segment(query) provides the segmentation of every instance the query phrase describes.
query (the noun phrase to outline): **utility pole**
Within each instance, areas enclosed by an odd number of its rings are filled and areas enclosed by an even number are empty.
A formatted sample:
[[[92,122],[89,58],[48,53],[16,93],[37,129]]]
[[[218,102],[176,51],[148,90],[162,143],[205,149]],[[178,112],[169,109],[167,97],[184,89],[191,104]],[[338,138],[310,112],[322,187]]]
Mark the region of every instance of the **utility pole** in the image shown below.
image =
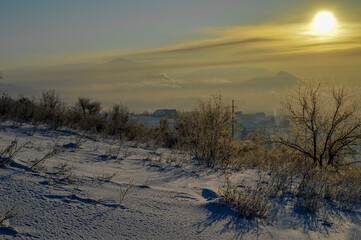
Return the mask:
[[[234,113],[234,106],[235,108],[234,104],[234,100],[232,98],[232,137],[234,137],[234,131],[235,133],[234,128],[235,119],[234,115],[235,111]]]

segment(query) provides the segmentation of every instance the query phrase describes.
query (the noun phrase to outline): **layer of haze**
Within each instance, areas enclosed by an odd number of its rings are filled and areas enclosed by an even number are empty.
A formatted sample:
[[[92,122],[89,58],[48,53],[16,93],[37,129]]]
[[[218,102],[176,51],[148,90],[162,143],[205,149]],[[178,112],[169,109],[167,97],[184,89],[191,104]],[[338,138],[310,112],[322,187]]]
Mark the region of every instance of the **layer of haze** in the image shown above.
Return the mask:
[[[136,112],[161,108],[175,108],[189,111],[197,99],[220,93],[228,101],[235,99],[239,110],[272,112],[277,106],[278,97],[293,88],[298,80],[315,80],[331,83],[344,83],[352,86],[356,95],[361,92],[361,6],[361,1],[318,1],[282,0],[269,1],[253,0],[236,0],[218,1],[214,0],[154,1],[137,0],[131,1],[0,1],[0,65],[4,78],[0,86],[10,92],[22,92],[28,95],[36,95],[45,89],[57,89],[68,102],[75,102],[79,95],[101,100],[105,106],[121,102]],[[317,35],[312,30],[312,18],[320,11],[331,11],[336,19],[336,29],[328,35]]]

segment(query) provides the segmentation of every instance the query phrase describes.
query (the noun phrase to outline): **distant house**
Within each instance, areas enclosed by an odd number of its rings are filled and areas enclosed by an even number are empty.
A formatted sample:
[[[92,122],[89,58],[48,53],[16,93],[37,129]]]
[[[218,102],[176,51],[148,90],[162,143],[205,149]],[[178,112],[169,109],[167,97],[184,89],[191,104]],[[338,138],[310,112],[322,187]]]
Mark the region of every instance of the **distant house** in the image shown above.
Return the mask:
[[[159,118],[164,117],[174,119],[177,117],[177,113],[176,109],[159,109],[154,112],[154,116]]]
[[[264,112],[257,112],[256,114],[255,112],[255,117],[257,121],[261,121],[266,119],[266,116]]]
[[[235,113],[236,117],[237,120],[242,123],[245,122],[254,122],[254,123],[266,120],[266,117],[264,112],[259,112],[252,114],[244,114],[240,111],[239,111]]]

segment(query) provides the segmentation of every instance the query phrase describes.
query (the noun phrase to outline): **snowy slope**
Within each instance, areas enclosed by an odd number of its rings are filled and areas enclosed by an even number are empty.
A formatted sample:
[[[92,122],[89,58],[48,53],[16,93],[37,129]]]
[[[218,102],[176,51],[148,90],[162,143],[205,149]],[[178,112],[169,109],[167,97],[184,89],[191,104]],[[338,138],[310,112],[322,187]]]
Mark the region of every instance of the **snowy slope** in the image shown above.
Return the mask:
[[[51,131],[41,127],[33,135],[34,129],[30,124],[17,127],[8,122],[3,124],[0,133],[0,151],[18,137],[18,145],[29,142],[15,157],[15,163],[5,168],[0,168],[0,214],[15,205],[19,214],[0,227],[0,239],[361,239],[361,228],[360,211],[338,213],[327,225],[314,215],[295,209],[291,199],[281,199],[275,207],[275,217],[267,220],[249,220],[241,218],[234,212],[221,204],[218,190],[224,186],[224,174],[220,171],[211,170],[200,166],[185,153],[177,152],[166,149],[155,149],[143,144],[138,146],[131,142],[120,142],[116,139],[98,135],[91,136],[67,130]],[[255,181],[260,173],[255,170],[233,172],[231,178],[241,184]],[[56,148],[58,153],[47,159],[37,171],[25,170],[32,160],[41,158]],[[60,165],[74,168],[63,173],[54,174]],[[131,186],[123,201],[119,204],[120,194]],[[120,145],[120,150],[118,155],[117,150]]]

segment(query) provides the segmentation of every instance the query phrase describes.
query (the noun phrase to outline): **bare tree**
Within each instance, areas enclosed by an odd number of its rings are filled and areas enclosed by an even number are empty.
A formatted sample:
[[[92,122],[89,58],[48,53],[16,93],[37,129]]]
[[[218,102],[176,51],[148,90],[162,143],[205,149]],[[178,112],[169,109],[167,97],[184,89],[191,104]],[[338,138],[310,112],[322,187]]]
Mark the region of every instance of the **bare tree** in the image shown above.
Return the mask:
[[[101,103],[96,101],[92,101],[90,98],[79,97],[78,100],[77,106],[80,107],[81,111],[82,111],[84,116],[89,115],[95,115],[99,113],[101,109]]]
[[[299,86],[298,90],[291,95],[282,99],[282,114],[290,123],[290,133],[279,135],[274,142],[283,145],[304,157],[311,160],[313,167],[326,165],[339,166],[345,163],[344,160],[349,156],[358,153],[361,137],[361,129],[360,108],[350,92],[344,87],[331,88],[328,95],[321,88],[321,84],[315,85],[309,83],[305,86]]]

